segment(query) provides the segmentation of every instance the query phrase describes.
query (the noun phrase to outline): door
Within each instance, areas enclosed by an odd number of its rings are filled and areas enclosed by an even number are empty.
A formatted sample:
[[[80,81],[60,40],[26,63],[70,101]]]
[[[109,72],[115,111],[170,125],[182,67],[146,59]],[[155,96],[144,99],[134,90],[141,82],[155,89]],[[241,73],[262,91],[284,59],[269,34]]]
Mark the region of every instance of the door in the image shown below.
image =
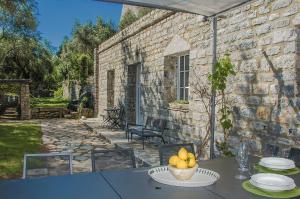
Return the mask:
[[[135,107],[136,113],[136,124],[142,124],[141,117],[141,83],[140,79],[141,75],[141,66],[139,63],[136,67],[137,72],[136,73],[136,109]]]
[[[127,108],[127,120],[130,122],[139,124],[141,122],[141,118],[140,114],[141,110],[140,108],[141,104],[141,98],[140,69],[140,64],[136,64],[128,66],[127,92],[126,96]]]

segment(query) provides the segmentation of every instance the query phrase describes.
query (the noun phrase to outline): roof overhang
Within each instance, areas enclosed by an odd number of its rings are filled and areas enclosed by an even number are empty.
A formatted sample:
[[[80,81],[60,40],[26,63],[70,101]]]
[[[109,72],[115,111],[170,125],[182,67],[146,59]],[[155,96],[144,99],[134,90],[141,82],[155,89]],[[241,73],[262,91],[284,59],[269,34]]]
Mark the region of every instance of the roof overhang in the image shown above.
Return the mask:
[[[170,10],[174,11],[192,13],[202,15],[208,17],[212,17],[240,6],[246,3],[253,1],[254,0],[97,0],[97,1],[117,3],[121,4],[125,4],[139,6],[155,8],[160,9]]]

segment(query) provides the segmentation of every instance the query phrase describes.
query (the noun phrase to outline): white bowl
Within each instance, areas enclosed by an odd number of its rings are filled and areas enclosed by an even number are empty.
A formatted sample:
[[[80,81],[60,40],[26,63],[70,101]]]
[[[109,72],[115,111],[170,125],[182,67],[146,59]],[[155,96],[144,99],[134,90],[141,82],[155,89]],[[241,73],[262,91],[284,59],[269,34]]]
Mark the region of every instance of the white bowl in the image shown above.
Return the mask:
[[[176,168],[172,166],[168,165],[168,169],[173,176],[178,180],[182,180],[182,181],[191,179],[193,175],[194,175],[198,168],[198,164],[196,164],[193,168],[181,169]]]

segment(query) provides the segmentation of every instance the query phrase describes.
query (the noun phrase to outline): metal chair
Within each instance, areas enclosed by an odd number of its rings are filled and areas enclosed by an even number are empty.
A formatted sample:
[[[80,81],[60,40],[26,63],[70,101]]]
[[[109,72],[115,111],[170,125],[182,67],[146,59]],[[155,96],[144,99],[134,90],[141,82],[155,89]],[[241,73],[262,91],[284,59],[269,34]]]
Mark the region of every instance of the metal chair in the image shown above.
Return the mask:
[[[266,144],[264,152],[264,156],[266,156],[273,157],[278,156],[279,152],[279,146],[272,144]]]
[[[93,150],[91,153],[92,167],[92,171],[94,172],[103,170],[114,169],[135,168],[136,168],[134,153],[132,149],[116,149],[112,150]]]
[[[177,144],[163,145],[159,147],[159,151],[160,165],[168,165],[168,161],[171,156],[177,154],[180,148],[184,147],[185,148],[190,152],[194,153],[195,155],[194,147],[193,143],[188,143],[184,144]]]
[[[128,122],[127,121],[125,130],[126,134],[126,139],[127,137],[129,142],[129,132],[131,135],[131,140],[132,138],[132,134],[139,134],[143,129],[148,127],[149,128],[150,128],[153,118],[151,117],[147,117],[145,124],[146,125],[138,125],[140,124],[130,123]]]
[[[41,177],[52,176],[65,175],[72,174],[72,157],[71,153],[63,152],[61,153],[51,153],[29,154],[25,154],[24,156],[23,175],[23,179],[30,178],[37,178]]]
[[[300,167],[300,148],[291,148],[290,152],[289,153],[289,159],[290,159],[294,160],[297,167]]]
[[[138,128],[128,131],[131,133],[131,141],[132,139],[132,135],[134,134],[141,137],[142,138],[143,148],[144,150],[145,143],[145,139],[152,138],[156,137],[161,139],[161,140],[164,144],[166,143],[163,136],[164,132],[166,129],[167,124],[167,120],[161,119],[155,119],[149,123],[149,126],[147,123],[149,118],[147,118],[147,121],[145,126],[144,127],[140,125],[136,125]]]

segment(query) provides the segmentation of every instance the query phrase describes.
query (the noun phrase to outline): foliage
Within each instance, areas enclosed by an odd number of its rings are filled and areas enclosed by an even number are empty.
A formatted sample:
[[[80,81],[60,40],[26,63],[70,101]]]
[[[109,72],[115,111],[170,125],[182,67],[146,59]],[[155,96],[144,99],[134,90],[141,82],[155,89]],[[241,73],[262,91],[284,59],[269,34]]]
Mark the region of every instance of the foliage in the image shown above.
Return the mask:
[[[137,15],[131,10],[130,9],[126,11],[122,17],[122,19],[120,21],[119,25],[119,29],[122,30],[124,29],[136,21],[140,18],[144,16],[153,10],[150,8],[139,8]]]
[[[204,108],[207,115],[207,123],[205,127],[206,133],[204,137],[200,137],[202,143],[198,151],[199,155],[205,151],[205,147],[208,145],[211,133],[211,107],[212,103],[211,102],[212,94],[211,90],[214,89],[216,92],[216,107],[220,106],[219,111],[221,114],[220,121],[219,119],[221,125],[223,129],[224,137],[224,144],[220,144],[220,149],[224,149],[223,154],[229,154],[229,151],[225,151],[228,149],[226,141],[229,134],[229,130],[232,126],[232,121],[230,120],[230,116],[231,112],[229,106],[230,103],[226,97],[225,93],[227,78],[231,75],[235,75],[234,68],[233,64],[232,64],[228,54],[227,53],[224,57],[218,60],[215,66],[216,70],[214,74],[202,74],[198,76],[196,83],[192,85],[194,94],[198,97]],[[196,72],[193,73],[197,74]]]
[[[85,108],[88,101],[88,96],[87,98],[86,96],[82,98],[79,104],[79,113],[81,116],[83,109],[84,108]]]
[[[4,95],[4,92],[7,96],[8,94],[11,95],[15,95],[19,93],[20,91],[20,84],[0,84],[0,92],[1,90],[0,94],[3,93]]]
[[[217,141],[216,146],[220,152],[221,151],[222,151],[224,156],[227,157],[234,157],[235,155],[230,151],[229,146],[227,142],[218,142]]]
[[[69,101],[60,97],[55,97],[57,98],[31,98],[30,103],[31,101],[31,107],[38,108],[67,108]]]
[[[59,87],[55,92],[54,90],[54,98],[62,98],[63,96],[63,87]]]
[[[36,17],[36,6],[34,0],[10,1],[12,0],[0,0],[0,74],[0,78],[32,79],[34,83],[32,85],[34,88],[42,86],[44,81],[51,72],[53,67],[52,62],[52,53],[49,44],[40,40],[38,33],[36,29],[37,25]]]
[[[234,65],[231,62],[230,58],[228,54],[226,54],[223,58],[219,59],[216,64],[216,70],[214,74],[209,75],[209,79],[212,83],[212,88],[216,91],[221,93],[221,107],[219,111],[220,111],[221,115],[220,122],[223,129],[224,135],[224,140],[226,141],[228,135],[228,131],[232,126],[232,122],[229,117],[231,113],[230,109],[231,108],[226,105],[225,93],[227,78],[231,75],[235,75],[234,69]]]
[[[143,8],[139,8],[137,16],[139,17],[137,18],[140,18],[151,12],[153,9],[152,8],[142,7]]]
[[[122,30],[124,29],[136,21],[139,18],[132,12],[134,11],[128,10],[127,10],[122,17],[122,19],[120,21],[119,25],[119,29]]]
[[[0,179],[20,178],[22,173],[22,162],[24,153],[36,153],[42,151],[42,141],[41,136],[42,138],[41,128],[39,124],[33,123],[18,123],[20,122],[9,123],[1,122],[0,125],[0,169]]]
[[[72,34],[71,38],[65,38],[54,60],[55,66],[53,74],[53,79],[58,82],[61,82],[66,80],[70,82],[75,81],[79,81],[80,86],[86,85],[87,78],[93,74],[93,57],[94,49],[101,43],[113,35],[116,31],[114,27],[111,22],[104,22],[102,18],[98,17],[96,24],[89,22],[85,24],[75,23]]]

